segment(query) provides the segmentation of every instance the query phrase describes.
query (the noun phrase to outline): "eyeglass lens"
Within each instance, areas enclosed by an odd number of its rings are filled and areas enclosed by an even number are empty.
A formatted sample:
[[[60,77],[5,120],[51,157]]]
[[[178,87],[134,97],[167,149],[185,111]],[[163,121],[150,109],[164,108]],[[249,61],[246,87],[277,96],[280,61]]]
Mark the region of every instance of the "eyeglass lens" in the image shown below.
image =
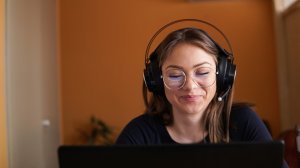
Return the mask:
[[[187,76],[185,72],[181,69],[180,69],[173,68],[169,69],[162,75],[165,86],[170,89],[178,89],[182,88],[185,84],[187,79]],[[192,73],[192,78],[195,83],[201,87],[208,87],[212,85],[215,81],[216,77],[216,72],[213,68],[207,67],[202,67],[195,69]]]

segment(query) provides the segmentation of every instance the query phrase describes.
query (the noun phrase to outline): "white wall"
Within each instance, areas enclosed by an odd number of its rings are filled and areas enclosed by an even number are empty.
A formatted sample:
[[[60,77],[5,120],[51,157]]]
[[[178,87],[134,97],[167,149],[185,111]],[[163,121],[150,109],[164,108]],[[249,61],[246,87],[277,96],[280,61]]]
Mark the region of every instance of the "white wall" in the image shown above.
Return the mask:
[[[287,79],[289,92],[288,91],[289,97],[289,114],[290,114],[287,121],[286,120],[287,127],[295,127],[295,124],[298,123],[300,124],[300,7],[298,7],[283,16],[284,29],[286,34],[286,55],[288,71],[286,75],[287,75]]]
[[[56,150],[59,144],[59,127],[58,86],[56,42],[56,0],[6,0],[6,7],[6,81],[7,111],[8,120],[9,168],[53,168],[58,167]],[[50,122],[49,126],[41,124],[45,120]]]
[[[300,1],[298,0],[288,8],[284,8],[282,0],[274,0],[275,8],[275,22],[277,41],[278,66],[278,70],[280,91],[281,121],[281,125],[282,131],[293,128],[295,128],[296,124],[300,124],[300,104],[299,100],[300,90],[300,70],[299,72],[300,64]]]

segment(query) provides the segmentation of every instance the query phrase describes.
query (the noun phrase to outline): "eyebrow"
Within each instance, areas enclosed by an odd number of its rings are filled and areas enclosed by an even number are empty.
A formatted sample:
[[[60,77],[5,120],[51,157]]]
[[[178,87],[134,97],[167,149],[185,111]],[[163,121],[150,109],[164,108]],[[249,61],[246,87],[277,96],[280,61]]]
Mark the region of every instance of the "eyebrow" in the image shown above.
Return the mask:
[[[166,67],[166,69],[171,68],[185,69],[181,66],[175,65],[170,65]],[[195,68],[206,64],[211,65],[211,64],[207,62],[203,62],[203,63],[196,64],[192,67]]]

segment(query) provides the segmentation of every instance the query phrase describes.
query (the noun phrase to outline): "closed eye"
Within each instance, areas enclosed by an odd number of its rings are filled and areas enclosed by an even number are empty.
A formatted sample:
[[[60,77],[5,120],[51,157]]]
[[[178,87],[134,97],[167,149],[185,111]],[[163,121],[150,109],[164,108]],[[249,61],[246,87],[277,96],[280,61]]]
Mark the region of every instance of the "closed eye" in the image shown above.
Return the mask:
[[[169,78],[173,80],[179,80],[183,78],[183,76],[181,75],[169,75]]]
[[[196,72],[197,77],[198,76],[202,76],[207,75],[211,72]]]

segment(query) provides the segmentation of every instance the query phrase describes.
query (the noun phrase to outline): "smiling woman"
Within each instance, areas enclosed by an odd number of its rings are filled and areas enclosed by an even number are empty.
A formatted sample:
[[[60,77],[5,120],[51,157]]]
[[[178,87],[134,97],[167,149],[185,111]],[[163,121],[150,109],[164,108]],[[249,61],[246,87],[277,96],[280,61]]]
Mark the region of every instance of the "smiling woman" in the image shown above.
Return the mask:
[[[146,104],[146,113],[144,117],[157,117],[162,123],[161,127],[164,133],[164,136],[158,135],[160,137],[169,137],[166,142],[163,138],[158,141],[144,140],[138,143],[146,144],[159,143],[195,143],[207,141],[214,143],[225,142],[232,140],[229,129],[230,121],[230,114],[232,103],[232,89],[235,72],[235,66],[232,60],[232,55],[228,53],[223,49],[202,30],[195,28],[182,28],[171,33],[166,37],[150,56],[150,62],[146,64],[146,68],[144,73],[145,79],[144,86],[148,87],[149,91],[153,93],[149,102],[145,88],[144,92],[144,96]],[[135,143],[135,139],[139,139],[139,132],[133,135],[129,134],[130,128],[126,127],[117,141],[117,143]],[[266,134],[265,138],[270,138],[270,136],[263,127],[261,134]],[[139,122],[139,118],[132,122]]]
[[[236,66],[233,62],[233,55],[222,48],[204,31],[198,28],[192,28],[189,27],[176,30],[170,33],[158,46],[145,62],[144,79],[144,98],[146,106],[145,113],[135,118],[126,125],[117,139],[116,144],[138,144],[142,145],[165,144],[187,144],[208,143],[251,142],[264,142],[272,141],[272,138],[263,122],[247,104],[237,104],[233,103],[233,88],[235,76]]]

